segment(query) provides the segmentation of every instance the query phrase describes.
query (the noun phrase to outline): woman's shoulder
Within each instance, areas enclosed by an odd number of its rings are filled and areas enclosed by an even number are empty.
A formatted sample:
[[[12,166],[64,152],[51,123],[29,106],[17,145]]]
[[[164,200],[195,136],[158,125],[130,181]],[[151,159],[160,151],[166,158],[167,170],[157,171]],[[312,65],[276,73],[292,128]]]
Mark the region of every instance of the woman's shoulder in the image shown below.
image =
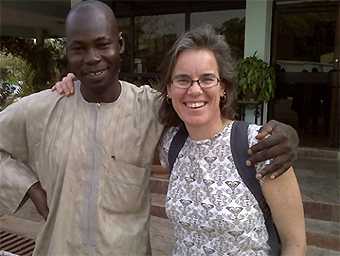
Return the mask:
[[[249,124],[248,129],[248,142],[250,147],[256,144],[259,141],[256,138],[256,137],[260,130],[262,126],[255,124]]]
[[[167,127],[169,128],[165,128],[164,132],[163,132],[161,144],[164,149],[166,149],[167,152],[169,148],[172,140],[178,131],[179,129],[179,127]]]
[[[179,127],[168,127],[170,128],[166,128],[163,132],[159,146],[159,158],[162,166],[166,168],[168,168],[169,164],[168,163],[168,156],[170,145],[172,141],[172,140],[179,129]]]

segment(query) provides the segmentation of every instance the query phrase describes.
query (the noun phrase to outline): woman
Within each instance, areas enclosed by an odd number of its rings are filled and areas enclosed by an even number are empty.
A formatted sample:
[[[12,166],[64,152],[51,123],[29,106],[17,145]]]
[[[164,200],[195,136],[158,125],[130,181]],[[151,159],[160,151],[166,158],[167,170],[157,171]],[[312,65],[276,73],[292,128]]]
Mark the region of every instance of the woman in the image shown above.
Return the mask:
[[[172,169],[167,195],[166,212],[174,227],[176,240],[172,255],[233,255],[237,256],[264,255],[273,255],[268,242],[268,233],[263,215],[258,203],[237,172],[230,148],[230,135],[235,112],[233,108],[235,96],[235,90],[233,82],[233,67],[228,44],[209,26],[204,26],[186,33],[178,39],[169,54],[162,84],[162,104],[160,110],[160,118],[168,129],[164,133],[160,148],[160,158],[163,165],[169,167],[168,158],[169,148],[172,140],[183,123],[189,135]],[[264,180],[261,184],[262,193],[269,207],[281,241],[281,255],[290,256],[305,255],[305,234],[302,201],[294,172],[291,167],[285,174],[274,180]],[[250,145],[255,144],[259,125],[248,125],[248,140]],[[262,166],[256,166],[256,172],[261,170]]]

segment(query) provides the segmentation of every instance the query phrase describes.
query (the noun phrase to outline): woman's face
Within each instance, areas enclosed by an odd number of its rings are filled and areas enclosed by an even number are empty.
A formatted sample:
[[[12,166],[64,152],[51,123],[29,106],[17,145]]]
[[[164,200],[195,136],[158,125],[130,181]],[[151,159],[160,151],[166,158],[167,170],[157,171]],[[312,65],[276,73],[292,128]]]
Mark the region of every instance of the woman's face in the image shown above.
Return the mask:
[[[169,84],[167,88],[169,97],[171,98],[172,104],[179,117],[183,120],[187,128],[204,128],[208,129],[221,121],[221,114],[219,105],[221,96],[223,96],[224,91],[223,86],[219,80],[218,64],[214,55],[210,50],[202,49],[186,50],[179,55],[173,71],[171,84]],[[195,81],[198,80],[210,83],[215,79],[216,82],[213,82],[209,88],[203,88]],[[191,82],[191,80],[195,80],[189,88],[182,88],[175,85],[177,84]]]

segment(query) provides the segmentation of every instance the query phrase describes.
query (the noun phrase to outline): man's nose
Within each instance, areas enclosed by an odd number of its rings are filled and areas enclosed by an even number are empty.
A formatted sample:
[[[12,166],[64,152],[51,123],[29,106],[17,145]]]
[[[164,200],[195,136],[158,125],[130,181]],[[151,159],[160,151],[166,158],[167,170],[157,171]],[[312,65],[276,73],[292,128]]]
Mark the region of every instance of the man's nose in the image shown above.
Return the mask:
[[[99,60],[100,62],[100,56],[98,52],[97,53],[96,49],[90,48],[90,50],[89,48],[85,57],[85,60],[86,64],[93,64],[98,62]]]

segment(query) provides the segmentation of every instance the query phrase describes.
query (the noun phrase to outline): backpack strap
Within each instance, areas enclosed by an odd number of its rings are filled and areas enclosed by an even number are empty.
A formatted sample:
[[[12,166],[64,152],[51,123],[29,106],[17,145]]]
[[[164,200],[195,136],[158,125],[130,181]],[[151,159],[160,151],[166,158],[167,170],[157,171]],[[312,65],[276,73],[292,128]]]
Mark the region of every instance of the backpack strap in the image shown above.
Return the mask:
[[[234,162],[238,172],[242,179],[245,184],[254,196],[256,199],[263,213],[265,221],[266,228],[269,236],[268,243],[271,248],[271,255],[280,255],[281,248],[280,245],[280,240],[275,226],[273,222],[270,209],[266,202],[261,189],[259,182],[256,178],[256,170],[254,166],[246,167],[246,161],[248,157],[248,153],[247,152],[249,147],[248,138],[248,128],[249,124],[243,121],[234,121],[231,132],[231,150]]]
[[[178,155],[185,143],[188,136],[188,133],[184,125],[182,126],[181,126],[173,138],[170,145],[168,154],[168,158],[169,170],[170,174],[171,174],[173,167]]]

